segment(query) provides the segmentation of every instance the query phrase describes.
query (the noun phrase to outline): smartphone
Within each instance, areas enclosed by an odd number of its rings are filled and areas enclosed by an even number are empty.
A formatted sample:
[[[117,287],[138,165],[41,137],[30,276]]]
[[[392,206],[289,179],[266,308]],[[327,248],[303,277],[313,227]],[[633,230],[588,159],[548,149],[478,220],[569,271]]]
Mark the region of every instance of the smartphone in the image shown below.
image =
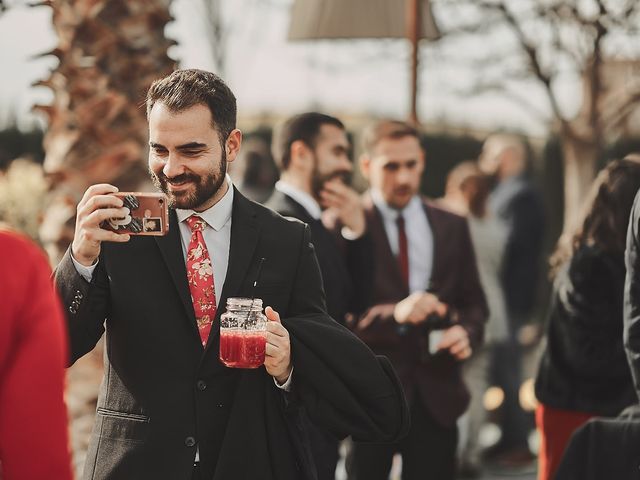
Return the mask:
[[[111,195],[117,196],[122,199],[125,207],[129,208],[130,214],[123,218],[112,218],[103,222],[101,226],[103,228],[121,234],[157,236],[162,236],[168,234],[169,226],[168,199],[164,193],[138,192],[118,192]]]

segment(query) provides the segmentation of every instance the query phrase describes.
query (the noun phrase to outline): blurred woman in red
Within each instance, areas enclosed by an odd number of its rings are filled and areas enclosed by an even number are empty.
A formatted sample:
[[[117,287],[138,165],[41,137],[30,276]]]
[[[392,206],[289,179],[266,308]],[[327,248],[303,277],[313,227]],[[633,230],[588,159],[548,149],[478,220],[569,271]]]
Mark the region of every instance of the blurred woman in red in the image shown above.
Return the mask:
[[[53,288],[50,269],[44,254],[27,239],[15,233],[0,229],[0,479],[5,480],[26,480],[45,479],[72,480],[67,431],[67,416],[63,398],[64,368],[68,358],[65,328],[60,305]]]
[[[628,157],[610,163],[597,177],[591,189],[581,221],[572,233],[562,238],[552,259],[555,275],[553,291],[547,326],[547,346],[542,358],[536,381],[536,395],[540,402],[536,415],[536,423],[541,436],[539,459],[538,480],[553,479],[571,434],[592,416],[616,416],[621,410],[637,401],[623,345],[623,298],[625,275],[624,255],[627,226],[634,198],[640,186],[640,163],[637,158]]]

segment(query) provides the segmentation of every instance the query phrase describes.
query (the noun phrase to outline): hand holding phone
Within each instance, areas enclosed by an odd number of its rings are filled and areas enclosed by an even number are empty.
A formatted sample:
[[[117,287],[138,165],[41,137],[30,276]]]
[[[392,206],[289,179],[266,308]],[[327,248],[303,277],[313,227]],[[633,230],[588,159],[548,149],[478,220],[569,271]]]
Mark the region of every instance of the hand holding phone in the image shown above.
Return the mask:
[[[164,236],[168,231],[169,227],[168,200],[165,194],[161,193],[141,192],[120,192],[111,194],[122,200],[123,206],[129,210],[129,213],[123,217],[111,217],[102,222],[102,228],[120,234],[151,236]]]

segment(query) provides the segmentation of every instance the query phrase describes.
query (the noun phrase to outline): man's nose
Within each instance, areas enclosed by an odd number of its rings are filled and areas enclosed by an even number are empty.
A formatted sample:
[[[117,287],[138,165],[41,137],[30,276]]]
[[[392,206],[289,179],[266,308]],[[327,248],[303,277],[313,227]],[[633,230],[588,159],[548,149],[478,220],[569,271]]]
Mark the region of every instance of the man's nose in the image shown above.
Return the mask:
[[[351,173],[353,170],[353,165],[348,156],[344,155],[340,157],[340,169],[343,171]]]
[[[399,184],[405,185],[411,182],[412,179],[415,174],[411,169],[405,168],[401,168],[397,173],[396,178],[396,182]]]
[[[172,178],[184,173],[184,166],[180,160],[178,155],[170,153],[167,157],[167,160],[163,168],[163,173],[167,178]]]

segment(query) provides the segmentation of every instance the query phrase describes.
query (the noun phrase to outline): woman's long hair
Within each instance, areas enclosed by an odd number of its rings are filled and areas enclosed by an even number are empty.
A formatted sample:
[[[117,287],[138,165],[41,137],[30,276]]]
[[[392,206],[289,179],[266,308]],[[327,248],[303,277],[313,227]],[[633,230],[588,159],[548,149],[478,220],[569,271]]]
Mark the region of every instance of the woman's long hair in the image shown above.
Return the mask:
[[[487,213],[487,202],[491,189],[491,181],[490,177],[481,171],[476,162],[472,161],[464,161],[452,169],[447,178],[447,188],[452,188],[461,192],[466,200],[470,215],[476,218],[484,218]]]
[[[623,255],[625,248],[627,228],[630,214],[636,194],[640,188],[640,154],[627,155],[624,159],[611,161],[597,176],[591,187],[583,210],[576,228],[560,237],[555,251],[550,260],[552,276],[563,264],[568,261],[578,248],[587,245],[597,246],[603,250],[615,255]]]

